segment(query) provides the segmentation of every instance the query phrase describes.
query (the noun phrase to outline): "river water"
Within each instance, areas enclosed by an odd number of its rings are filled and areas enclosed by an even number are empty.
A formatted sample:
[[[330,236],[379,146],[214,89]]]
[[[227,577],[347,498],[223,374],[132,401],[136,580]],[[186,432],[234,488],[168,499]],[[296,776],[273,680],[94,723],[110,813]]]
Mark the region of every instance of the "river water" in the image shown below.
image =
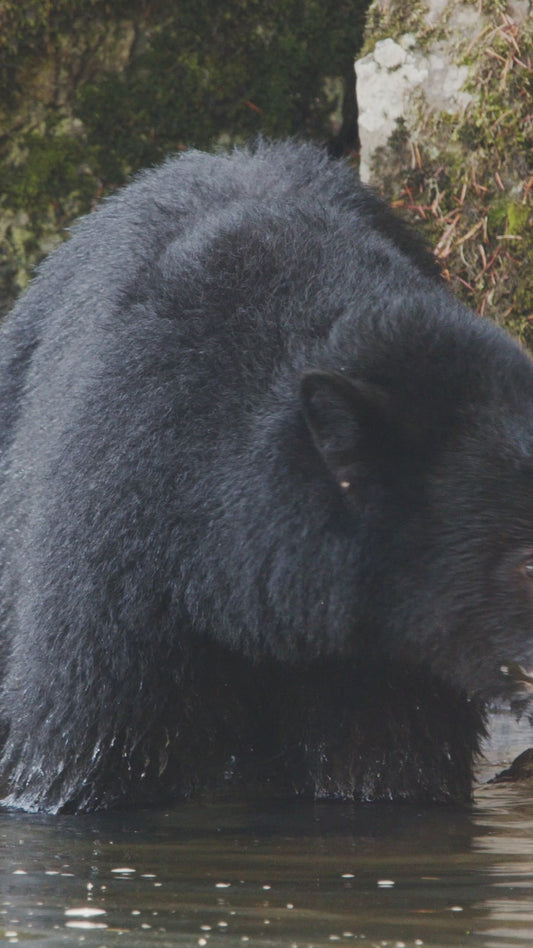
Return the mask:
[[[490,776],[533,742],[530,724],[519,726],[503,714],[496,718],[472,810],[402,806],[288,805],[267,808],[183,805],[171,809],[78,817],[52,817],[4,812],[0,816],[0,942],[27,945],[147,948],[170,946],[206,946],[210,948],[320,948],[336,944],[386,948],[470,946],[474,948],[527,948],[533,947],[533,786],[488,783]]]

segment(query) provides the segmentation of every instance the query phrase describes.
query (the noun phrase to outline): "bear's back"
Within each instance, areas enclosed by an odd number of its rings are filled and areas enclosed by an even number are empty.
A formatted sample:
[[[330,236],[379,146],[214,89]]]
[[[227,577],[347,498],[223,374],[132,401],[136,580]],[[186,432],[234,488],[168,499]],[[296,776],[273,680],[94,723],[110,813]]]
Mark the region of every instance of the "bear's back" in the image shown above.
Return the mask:
[[[161,167],[140,173],[129,186],[109,198],[73,228],[73,236],[43,263],[36,278],[5,322],[0,333],[0,448],[7,447],[24,391],[60,401],[85,372],[86,354],[92,352],[95,339],[114,338],[113,360],[125,360],[138,350],[167,348],[175,379],[182,378],[187,392],[210,390],[222,398],[226,387],[231,411],[237,402],[252,403],[270,386],[273,374],[288,361],[305,362],[313,347],[322,345],[337,321],[352,321],[355,303],[358,315],[378,309],[385,291],[377,275],[407,268],[414,260],[421,275],[435,274],[435,263],[420,243],[358,181],[349,166],[330,161],[324,151],[301,143],[260,144],[228,154],[209,155],[194,151],[167,160]],[[64,391],[40,393],[53,376],[64,381]]]

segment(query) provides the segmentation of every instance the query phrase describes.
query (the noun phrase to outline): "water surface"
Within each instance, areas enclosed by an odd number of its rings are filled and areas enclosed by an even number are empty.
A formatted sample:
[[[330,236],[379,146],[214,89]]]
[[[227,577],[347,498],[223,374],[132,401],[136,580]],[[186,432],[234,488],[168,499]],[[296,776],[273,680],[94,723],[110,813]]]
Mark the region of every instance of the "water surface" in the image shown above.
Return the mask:
[[[90,948],[176,946],[306,948],[337,944],[393,948],[470,946],[477,948],[530,948],[533,943],[533,787],[486,783],[492,774],[532,741],[530,725],[518,729],[509,718],[500,717],[480,775],[475,805],[470,811],[403,806],[289,805],[258,809],[244,806],[178,806],[173,809],[80,817],[53,817],[0,813],[0,938],[7,944],[86,946]]]

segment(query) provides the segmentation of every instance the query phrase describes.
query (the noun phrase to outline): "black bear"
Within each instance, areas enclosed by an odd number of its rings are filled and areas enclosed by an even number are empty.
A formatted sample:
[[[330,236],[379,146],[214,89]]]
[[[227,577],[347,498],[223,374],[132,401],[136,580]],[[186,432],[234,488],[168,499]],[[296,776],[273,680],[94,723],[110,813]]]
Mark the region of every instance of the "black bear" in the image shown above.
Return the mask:
[[[72,238],[51,256],[2,327],[0,338],[0,432],[1,784],[3,804],[32,810],[73,811],[201,796],[207,799],[262,793],[346,800],[465,801],[470,796],[472,765],[484,727],[484,703],[511,688],[505,664],[527,671],[533,666],[533,361],[501,329],[469,312],[448,293],[426,248],[356,178],[348,166],[303,143],[259,144],[227,154],[186,153],[139,177],[76,226]]]

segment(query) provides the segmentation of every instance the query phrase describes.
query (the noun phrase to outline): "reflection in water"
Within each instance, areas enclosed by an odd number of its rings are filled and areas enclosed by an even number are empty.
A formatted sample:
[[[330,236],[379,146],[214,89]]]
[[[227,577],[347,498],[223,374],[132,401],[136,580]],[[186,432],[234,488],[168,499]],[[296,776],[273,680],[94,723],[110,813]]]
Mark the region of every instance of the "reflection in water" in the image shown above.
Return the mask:
[[[491,890],[480,906],[485,917],[483,928],[487,948],[513,948],[517,946],[533,944],[533,802],[531,791],[516,786],[486,785],[477,794],[478,805],[473,818],[481,833],[472,840],[473,852],[482,854],[487,862],[484,869]]]
[[[482,869],[489,883],[489,892],[477,908],[481,909],[484,917],[482,928],[487,948],[512,948],[533,943],[533,787],[485,783],[477,792],[473,821],[478,830],[472,841],[472,851],[484,857],[486,865]],[[508,715],[499,715],[493,718],[491,740],[487,749],[487,760],[481,776],[487,778],[508,765],[516,756],[533,743],[531,725],[525,718],[518,724]]]
[[[305,806],[294,804],[267,810],[230,806],[210,807],[184,806],[168,811],[143,811],[87,817],[49,817],[4,813],[0,815],[0,937],[4,943],[92,948],[189,946],[262,948],[319,948],[336,943],[397,948],[424,945],[433,948],[527,948],[533,944],[533,805],[530,791],[515,785],[482,784],[472,811],[394,807]],[[519,753],[503,731],[503,744],[490,754],[497,765],[510,762],[505,752]]]

